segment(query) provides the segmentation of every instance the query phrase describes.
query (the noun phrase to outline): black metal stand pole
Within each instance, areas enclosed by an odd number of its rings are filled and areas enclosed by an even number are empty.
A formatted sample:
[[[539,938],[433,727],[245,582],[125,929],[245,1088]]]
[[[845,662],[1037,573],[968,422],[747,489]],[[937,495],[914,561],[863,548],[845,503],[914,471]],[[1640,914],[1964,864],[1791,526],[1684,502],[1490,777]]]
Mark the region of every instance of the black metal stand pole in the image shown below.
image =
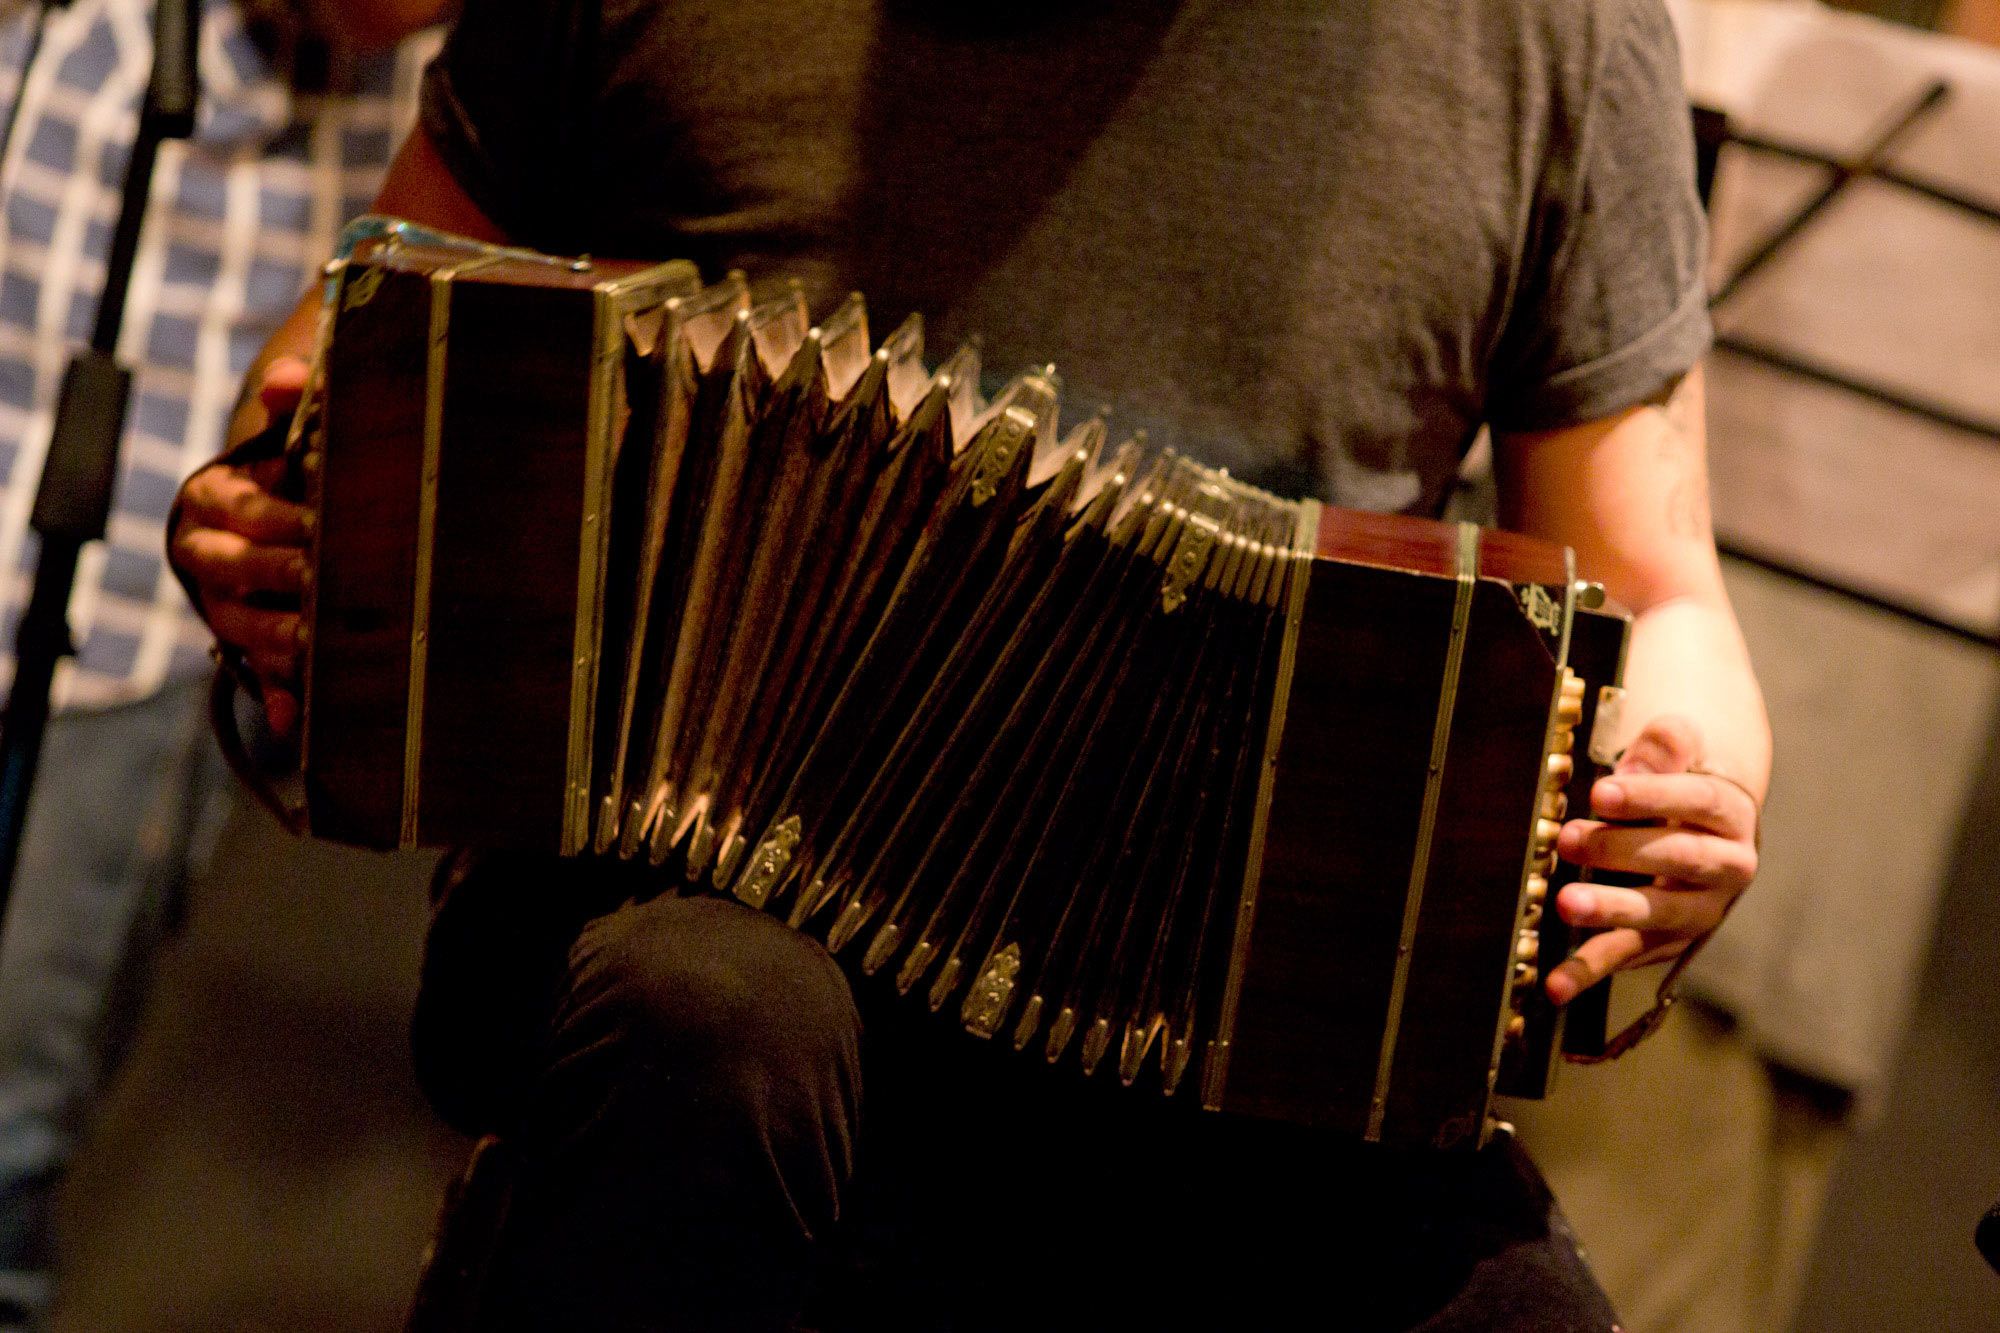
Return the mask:
[[[62,383],[51,440],[30,521],[41,540],[32,591],[16,634],[16,675],[0,724],[0,921],[4,921],[50,708],[50,690],[58,659],[75,651],[66,614],[82,546],[105,535],[119,443],[126,416],[131,376],[114,358],[159,144],[193,134],[196,107],[199,0],[158,0],[155,14],[154,63],[126,173],[121,209],[107,260],[105,283],[90,346],[73,357]]]
[[[1719,306],[1855,180],[1877,174],[1884,159],[1899,140],[1948,96],[1949,87],[1942,79],[1928,84],[1918,96],[1887,119],[1851,162],[1830,163],[1833,174],[1826,184],[1760,243],[1718,287],[1709,300],[1711,308]]]

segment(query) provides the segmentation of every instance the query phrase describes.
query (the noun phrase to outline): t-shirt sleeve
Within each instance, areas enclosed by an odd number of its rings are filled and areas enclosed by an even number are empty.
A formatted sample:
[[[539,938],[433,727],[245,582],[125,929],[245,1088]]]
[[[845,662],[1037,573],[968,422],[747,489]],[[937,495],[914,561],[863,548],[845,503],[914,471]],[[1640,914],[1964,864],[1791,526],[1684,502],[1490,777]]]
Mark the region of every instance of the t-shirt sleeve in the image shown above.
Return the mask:
[[[1659,0],[1634,0],[1616,7],[1598,69],[1571,127],[1557,124],[1542,187],[1538,225],[1518,279],[1512,311],[1493,365],[1488,417],[1498,430],[1550,429],[1604,418],[1651,398],[1695,365],[1711,344],[1704,275],[1707,226],[1695,183],[1691,121],[1672,24]]]
[[[459,185],[509,235],[533,244],[551,232],[563,208],[577,206],[576,179],[587,161],[589,113],[594,86],[595,5],[578,0],[468,0],[444,46],[425,71],[419,95],[419,120]]]

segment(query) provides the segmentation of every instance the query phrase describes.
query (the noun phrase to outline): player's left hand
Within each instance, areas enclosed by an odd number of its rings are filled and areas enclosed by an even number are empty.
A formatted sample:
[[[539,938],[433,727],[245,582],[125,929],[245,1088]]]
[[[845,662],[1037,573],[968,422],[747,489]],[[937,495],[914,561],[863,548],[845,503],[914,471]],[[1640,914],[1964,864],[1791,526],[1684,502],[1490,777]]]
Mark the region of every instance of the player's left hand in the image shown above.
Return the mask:
[[[1650,887],[1630,888],[1578,883],[1565,886],[1557,896],[1557,912],[1572,926],[1607,928],[1585,942],[1547,978],[1547,993],[1556,1004],[1565,1003],[1613,971],[1664,961],[1679,954],[1717,925],[1756,874],[1758,806],[1750,792],[1736,782],[1703,769],[1704,744],[1700,726],[1683,716],[1663,716],[1650,721],[1607,776],[1597,781],[1591,791],[1592,818],[1570,820],[1563,828],[1556,848],[1562,857],[1581,866],[1653,876]]]
[[[308,577],[305,551],[311,517],[304,508],[277,494],[285,465],[281,458],[241,464],[218,461],[194,473],[181,488],[168,541],[169,562],[190,584],[196,607],[219,641],[241,652],[244,665],[255,676],[271,729],[278,736],[289,736],[299,720],[299,660],[303,642],[299,604]],[[308,376],[308,365],[298,358],[279,358],[266,368],[260,384],[260,400],[267,420],[283,420],[296,408]]]

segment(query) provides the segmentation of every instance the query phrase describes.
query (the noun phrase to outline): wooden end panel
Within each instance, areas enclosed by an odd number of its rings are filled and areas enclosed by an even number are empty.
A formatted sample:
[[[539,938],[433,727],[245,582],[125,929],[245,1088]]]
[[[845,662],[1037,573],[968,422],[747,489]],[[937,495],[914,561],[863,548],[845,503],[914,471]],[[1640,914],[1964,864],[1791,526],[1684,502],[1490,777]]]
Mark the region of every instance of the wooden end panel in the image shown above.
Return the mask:
[[[321,837],[377,848],[394,848],[400,842],[414,571],[422,452],[428,283],[420,273],[350,269],[326,365],[324,443],[319,462],[313,640],[309,659],[304,779],[311,830]],[[354,279],[380,273],[371,296]]]
[[[1536,583],[1546,584],[1557,599],[1568,578],[1566,548],[1560,544],[1523,534],[1496,529],[1487,529],[1482,534],[1480,565],[1481,573],[1515,584]]]
[[[1448,578],[1455,576],[1458,535],[1457,525],[1424,518],[1325,507],[1320,516],[1317,553],[1321,561],[1337,561]]]
[[[1421,816],[1428,756],[1450,635],[1454,581],[1407,572],[1322,560],[1314,563],[1306,598],[1264,842],[1262,869],[1222,1102],[1228,1110],[1325,1126],[1359,1137],[1366,1125],[1401,928],[1404,898]]]
[[[1489,1079],[1499,1015],[1510,985],[1525,858],[1536,817],[1547,727],[1556,684],[1554,646],[1524,615],[1509,584],[1482,577],[1474,590],[1465,652],[1440,789],[1436,822],[1383,1130],[1384,1142],[1451,1148],[1475,1146],[1490,1098]]]
[[[557,850],[561,839],[569,746],[579,559],[583,538],[585,443],[592,362],[593,298],[588,290],[510,287],[454,282],[444,369],[443,414],[429,613],[420,820],[423,841]]]

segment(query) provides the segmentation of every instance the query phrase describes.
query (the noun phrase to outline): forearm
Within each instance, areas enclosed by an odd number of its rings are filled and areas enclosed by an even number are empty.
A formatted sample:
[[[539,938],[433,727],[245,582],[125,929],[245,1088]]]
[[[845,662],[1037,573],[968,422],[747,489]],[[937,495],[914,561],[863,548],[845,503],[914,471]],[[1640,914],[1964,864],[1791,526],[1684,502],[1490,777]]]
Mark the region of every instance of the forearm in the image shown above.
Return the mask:
[[[1659,401],[1607,421],[1505,441],[1496,456],[1502,464],[1503,521],[1575,547],[1583,576],[1598,580],[1635,615],[1625,680],[1627,697],[1619,743],[1627,742],[1654,718],[1679,714],[1698,724],[1707,739],[1703,764],[1745,785],[1760,801],[1769,779],[1770,734],[1755,676],[1724,585],[1712,535],[1707,483],[1703,377],[1696,369]]]
[[[444,0],[305,0],[303,7],[309,28],[343,47],[363,52],[387,51],[411,34],[445,20],[457,6]]]
[[[1579,883],[1563,888],[1556,908],[1571,925],[1599,928],[1546,982],[1551,998],[1562,1004],[1613,969],[1677,957],[1717,925],[1756,874],[1758,813],[1769,778],[1771,738],[1757,683],[1723,583],[1709,519],[1701,375],[1697,369],[1657,401],[1597,422],[1497,441],[1503,518],[1514,526],[1573,546],[1581,570],[1634,612],[1623,712],[1610,742],[1623,752],[1612,774],[1593,784],[1588,812],[1564,824],[1557,851],[1575,864],[1639,876],[1639,887]]]
[[[1619,742],[1627,741],[1654,718],[1676,714],[1696,722],[1707,743],[1701,766],[1741,783],[1761,805],[1768,785],[1771,759],[1771,737],[1762,698],[1738,625],[1725,597],[1689,596],[1659,602],[1635,615],[1624,683],[1626,695]]]

